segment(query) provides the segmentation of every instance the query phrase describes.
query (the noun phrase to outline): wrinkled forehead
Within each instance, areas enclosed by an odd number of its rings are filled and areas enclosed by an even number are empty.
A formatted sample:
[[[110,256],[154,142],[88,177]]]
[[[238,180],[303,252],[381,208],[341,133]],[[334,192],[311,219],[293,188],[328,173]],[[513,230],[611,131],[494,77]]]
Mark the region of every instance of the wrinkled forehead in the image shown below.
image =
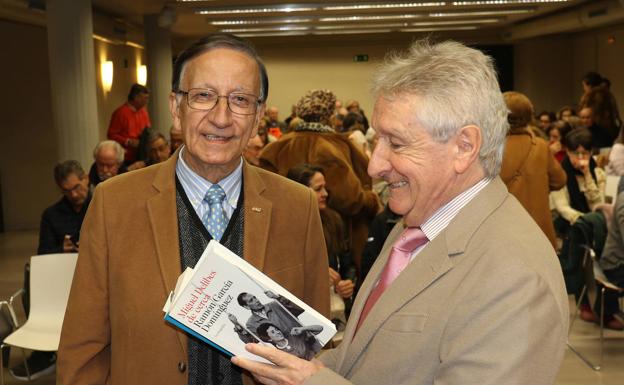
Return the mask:
[[[231,82],[235,84],[235,88],[239,88],[239,91],[255,92],[259,92],[261,86],[259,65],[254,58],[245,52],[227,47],[216,46],[206,50],[187,61],[182,68],[180,76],[180,86],[184,88],[215,88],[221,83]]]

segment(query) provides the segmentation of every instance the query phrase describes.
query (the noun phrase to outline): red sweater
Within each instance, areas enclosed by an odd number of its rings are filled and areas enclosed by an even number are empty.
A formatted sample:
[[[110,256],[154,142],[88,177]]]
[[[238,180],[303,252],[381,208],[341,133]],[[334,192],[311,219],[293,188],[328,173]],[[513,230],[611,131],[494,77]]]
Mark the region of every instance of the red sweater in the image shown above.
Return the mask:
[[[115,110],[112,115],[108,130],[108,139],[114,140],[121,144],[126,151],[125,156],[125,160],[132,162],[136,157],[136,148],[127,146],[127,139],[138,139],[145,128],[151,126],[150,120],[146,108],[136,110],[127,103],[125,103]]]

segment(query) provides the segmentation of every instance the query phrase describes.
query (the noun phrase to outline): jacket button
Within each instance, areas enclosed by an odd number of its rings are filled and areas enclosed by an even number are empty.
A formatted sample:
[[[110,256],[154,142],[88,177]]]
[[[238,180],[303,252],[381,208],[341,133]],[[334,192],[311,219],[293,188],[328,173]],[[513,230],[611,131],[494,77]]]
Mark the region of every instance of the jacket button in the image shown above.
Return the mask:
[[[183,362],[179,362],[178,365],[178,370],[182,373],[184,373],[186,369],[186,364]]]

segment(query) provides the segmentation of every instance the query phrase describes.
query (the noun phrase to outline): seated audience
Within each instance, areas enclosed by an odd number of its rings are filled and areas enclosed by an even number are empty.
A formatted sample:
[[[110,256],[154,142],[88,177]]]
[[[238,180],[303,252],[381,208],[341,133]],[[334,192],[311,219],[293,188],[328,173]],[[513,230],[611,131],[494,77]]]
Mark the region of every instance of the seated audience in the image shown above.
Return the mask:
[[[347,103],[346,108],[347,112],[351,112],[360,114],[362,117],[362,123],[364,127],[364,131],[366,131],[369,127],[369,123],[367,118],[364,112],[360,107],[360,105],[358,101],[354,100],[351,100]],[[342,110],[338,110],[339,113],[342,113]]]
[[[344,118],[342,125],[342,130],[337,132],[343,132],[349,135],[348,136],[349,140],[369,158],[370,158],[371,153],[369,145],[364,133],[366,132],[364,125],[364,118],[359,113],[349,112]]]
[[[259,135],[256,135],[250,138],[243,152],[244,158],[251,164],[255,166],[259,166],[261,152],[264,147],[264,143]]]
[[[182,133],[181,129],[177,128],[173,125],[172,124],[170,131],[170,138],[171,154],[172,154],[183,144],[183,140]]]
[[[547,111],[543,111],[537,116],[537,120],[538,126],[544,133],[546,133],[551,125],[555,121],[555,117],[553,113]]]
[[[609,281],[624,289],[624,193],[619,193],[615,202],[611,224],[608,228],[608,232],[605,245],[599,263]],[[618,297],[613,291],[607,290],[605,298],[605,326],[612,329],[620,330],[624,330],[624,324],[612,315],[619,311]]]
[[[124,153],[125,151],[120,144],[113,140],[106,140],[96,144],[93,154],[95,160],[90,169],[89,174],[89,185],[93,188],[105,180],[127,171],[127,167],[124,163]]]
[[[567,133],[571,131],[572,129],[569,123],[563,120],[558,120],[552,124],[547,133],[549,140],[549,148],[551,152],[557,161],[561,163],[565,155],[565,147],[563,139]]]
[[[562,120],[566,121],[572,116],[576,116],[576,112],[574,108],[570,106],[565,106],[560,109],[559,110],[556,115],[557,119],[558,120]]]
[[[162,162],[163,162],[169,158],[171,154],[171,148],[169,143],[166,139],[164,135],[158,132],[150,130],[146,143],[147,143],[146,150],[146,158],[145,165],[148,166]]]
[[[54,169],[54,178],[56,183],[63,195],[59,201],[44,210],[41,220],[37,254],[68,253],[78,252],[80,229],[91,199],[89,188],[89,178],[76,160],[69,160],[56,165]],[[56,352],[42,351],[33,351],[27,361],[28,369],[31,379],[36,379],[55,370]],[[10,373],[18,380],[28,381],[26,366],[22,363],[10,369]],[[27,317],[29,315],[29,267],[27,263],[24,286],[24,306]]]
[[[567,175],[566,186],[559,190],[551,192],[555,209],[568,224],[574,223],[582,214],[590,212],[598,205],[604,203],[604,190],[606,182],[606,175],[603,169],[597,167],[595,161],[591,155],[592,135],[588,130],[582,128],[574,130],[567,134],[565,139],[566,149],[566,155],[562,162],[562,166]]]
[[[516,197],[548,238],[555,249],[557,248],[557,242],[549,206],[549,192],[563,187],[566,182],[566,174],[550,152],[548,145],[543,139],[537,137],[527,129],[533,115],[533,106],[531,102],[525,95],[518,92],[505,92],[503,96],[509,112],[508,119],[510,126],[507,137],[500,174],[510,193]]]
[[[622,176],[624,175],[624,124],[620,129],[618,136],[613,145],[609,153],[609,159],[607,167],[607,173],[611,175],[615,175]]]
[[[305,121],[296,127],[294,131],[285,135],[279,140],[266,146],[261,155],[261,167],[285,176],[289,169],[302,163],[319,165],[324,170],[328,189],[332,194],[329,206],[341,214],[351,232],[350,237],[351,249],[356,265],[359,266],[360,257],[368,232],[368,224],[379,209],[378,197],[371,189],[371,179],[366,172],[368,161],[364,154],[351,143],[348,138],[334,131],[329,125],[335,103],[335,96],[330,90],[313,90],[301,98],[297,105],[297,115]]]
[[[592,133],[594,148],[598,149],[612,146],[619,132],[620,121],[619,114],[613,95],[607,90],[599,87],[588,92],[584,97],[579,114],[584,121],[584,123]]]
[[[345,300],[345,308],[347,312],[347,317],[350,309],[350,299],[353,295],[356,281],[356,270],[350,253],[344,224],[339,214],[327,206],[328,196],[324,174],[322,168],[304,163],[289,169],[287,173],[288,178],[311,188],[316,193],[321,217],[329,261],[329,280],[333,291]]]

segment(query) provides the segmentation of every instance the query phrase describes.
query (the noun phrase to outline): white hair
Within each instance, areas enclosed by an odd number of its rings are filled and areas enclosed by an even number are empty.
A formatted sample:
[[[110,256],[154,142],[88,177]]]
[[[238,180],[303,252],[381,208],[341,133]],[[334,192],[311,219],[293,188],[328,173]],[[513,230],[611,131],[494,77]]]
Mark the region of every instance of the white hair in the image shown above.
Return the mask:
[[[120,165],[124,161],[125,151],[123,147],[117,142],[113,140],[105,140],[98,143],[95,148],[93,152],[94,159],[96,158],[98,153],[103,149],[107,148],[111,148],[115,151],[117,160]]]
[[[481,52],[457,42],[450,41],[434,44],[425,39],[414,42],[407,52],[389,54],[373,78],[373,94],[377,97],[382,96],[390,98],[407,95],[416,95],[419,99],[419,103],[414,112],[418,121],[437,142],[446,142],[461,128],[468,125],[475,125],[481,129],[483,143],[478,157],[488,178],[499,174],[508,126],[507,117],[508,111],[499,87],[492,59]]]

